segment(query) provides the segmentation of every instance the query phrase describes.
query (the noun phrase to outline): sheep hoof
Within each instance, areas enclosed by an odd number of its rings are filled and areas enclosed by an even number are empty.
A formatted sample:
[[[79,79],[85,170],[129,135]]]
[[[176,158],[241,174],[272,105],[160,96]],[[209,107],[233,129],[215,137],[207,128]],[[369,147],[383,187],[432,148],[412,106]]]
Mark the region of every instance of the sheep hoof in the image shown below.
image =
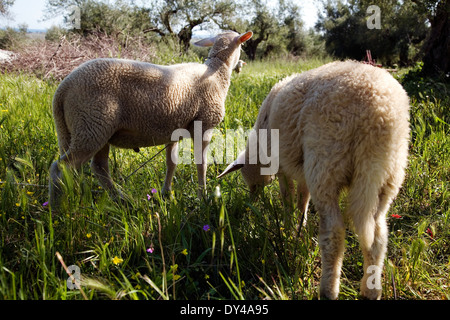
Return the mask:
[[[56,162],[53,162],[49,170],[50,179],[49,184],[49,204],[52,209],[52,211],[57,212],[58,207],[61,205],[62,188],[61,183],[61,178],[62,174],[60,168],[59,170],[58,161],[54,161]]]
[[[120,190],[116,188],[112,188],[114,189],[110,189],[108,193],[111,200],[116,203],[122,205],[127,205],[131,203],[133,203],[133,199],[128,195],[121,190]]]
[[[320,300],[338,300],[339,292],[333,292],[328,291],[324,292],[320,292]]]
[[[113,203],[114,203],[120,207],[127,208],[132,208],[134,207],[134,203],[132,199],[128,197],[121,196],[119,197],[112,197],[112,199]]]
[[[161,192],[161,198],[164,199],[172,199],[174,197],[173,193],[171,189],[168,189],[164,187],[163,188]]]
[[[205,187],[199,187],[197,191],[197,195],[198,199],[207,199],[207,191]]]
[[[366,287],[367,288],[362,288],[360,293],[361,297],[361,299],[366,300],[380,300],[381,298],[381,289],[369,289]]]

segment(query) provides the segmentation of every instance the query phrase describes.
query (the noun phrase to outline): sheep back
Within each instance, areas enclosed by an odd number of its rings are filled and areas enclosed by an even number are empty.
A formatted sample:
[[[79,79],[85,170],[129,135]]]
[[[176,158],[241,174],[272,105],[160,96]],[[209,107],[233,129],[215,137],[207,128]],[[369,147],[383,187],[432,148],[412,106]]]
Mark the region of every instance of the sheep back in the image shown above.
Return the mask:
[[[327,159],[329,166],[341,168],[342,180],[350,181],[359,172],[354,172],[360,160],[370,158],[371,166],[382,168],[388,173],[406,166],[409,135],[409,98],[400,84],[386,70],[352,61],[330,63],[316,69],[288,77],[277,83],[262,105],[255,128],[264,128],[279,129],[280,139],[280,169],[293,179],[303,175],[303,166],[307,151],[314,150],[316,157]]]
[[[134,148],[168,143],[174,130],[180,128],[188,128],[194,120],[201,120],[205,130],[213,127],[221,121],[224,115],[224,105],[227,91],[217,86],[229,86],[229,81],[225,83],[216,80],[215,75],[204,64],[191,63],[168,66],[162,66],[128,60],[110,59],[96,59],[83,64],[66,77],[57,89],[54,100],[54,114],[57,130],[65,124],[69,133],[77,132],[76,138],[81,136],[77,133],[87,130],[100,141],[106,136],[110,137],[110,143],[119,147]]]

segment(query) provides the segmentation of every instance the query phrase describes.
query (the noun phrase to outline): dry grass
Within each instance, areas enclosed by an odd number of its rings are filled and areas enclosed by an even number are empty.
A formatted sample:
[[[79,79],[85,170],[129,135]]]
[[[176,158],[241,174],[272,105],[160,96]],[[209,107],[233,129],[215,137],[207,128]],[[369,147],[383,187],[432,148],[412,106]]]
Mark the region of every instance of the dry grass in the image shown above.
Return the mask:
[[[2,70],[10,72],[21,72],[30,73],[35,75],[42,79],[52,79],[61,80],[71,72],[76,67],[82,63],[91,59],[112,57],[137,60],[151,62],[156,59],[156,49],[154,45],[150,44],[141,37],[127,37],[124,39],[101,34],[95,34],[85,37],[74,35],[61,37],[59,42],[37,40],[27,44],[19,48],[16,53],[16,59],[10,62],[4,64]]]

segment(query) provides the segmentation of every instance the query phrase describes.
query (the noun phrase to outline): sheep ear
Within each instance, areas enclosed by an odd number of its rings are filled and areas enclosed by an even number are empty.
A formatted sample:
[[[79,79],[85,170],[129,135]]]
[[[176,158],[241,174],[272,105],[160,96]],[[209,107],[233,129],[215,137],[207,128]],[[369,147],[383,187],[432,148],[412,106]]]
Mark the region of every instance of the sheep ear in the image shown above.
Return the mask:
[[[213,46],[216,39],[216,37],[211,37],[213,38],[209,38],[203,39],[193,43],[195,46],[204,47],[209,47]]]
[[[236,160],[227,167],[217,178],[221,178],[226,175],[230,173],[240,169],[244,166],[245,162],[245,150],[241,152]]]
[[[249,32],[244,33],[240,35],[239,34],[239,38],[238,40],[239,44],[241,44],[247,41],[253,36],[253,32],[251,31],[247,31]]]

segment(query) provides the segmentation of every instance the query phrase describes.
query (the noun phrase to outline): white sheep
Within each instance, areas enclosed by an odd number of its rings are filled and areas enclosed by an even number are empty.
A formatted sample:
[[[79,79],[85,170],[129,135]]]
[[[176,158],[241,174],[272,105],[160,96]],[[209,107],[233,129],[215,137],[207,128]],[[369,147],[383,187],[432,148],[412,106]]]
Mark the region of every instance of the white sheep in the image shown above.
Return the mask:
[[[58,164],[64,162],[77,169],[92,157],[91,167],[103,187],[115,197],[122,196],[115,186],[109,174],[108,159],[110,145],[129,149],[166,144],[166,157],[167,169],[163,192],[170,191],[178,154],[177,141],[171,141],[172,133],[177,129],[187,129],[193,137],[194,121],[201,121],[203,133],[220,123],[225,113],[224,105],[230,82],[231,74],[239,59],[241,44],[251,38],[252,32],[240,34],[230,31],[219,34],[215,37],[198,41],[195,45],[207,47],[212,46],[205,64],[191,63],[163,66],[129,60],[111,59],[96,59],[82,64],[64,79],[56,90],[53,101],[53,112],[61,157],[51,165],[49,186],[50,204],[57,208],[61,191],[61,170]],[[205,188],[206,172],[206,150],[212,137],[206,135],[201,143],[202,152],[200,161],[196,161],[198,170],[199,192]]]
[[[245,61],[241,60],[239,60],[234,69],[234,70],[236,73],[240,73],[241,72],[244,65],[248,65],[247,64]]]
[[[403,181],[407,163],[409,136],[409,98],[399,83],[385,70],[353,61],[334,62],[306,72],[288,77],[274,86],[262,105],[254,128],[256,133],[261,129],[278,129],[279,139],[279,150],[270,150],[272,157],[279,151],[279,176],[280,188],[286,198],[293,180],[298,181],[298,205],[301,211],[306,211],[310,196],[320,217],[319,238],[322,260],[322,276],[320,286],[320,296],[330,299],[338,298],[341,267],[344,250],[345,227],[339,204],[339,198],[343,190],[347,190],[347,203],[344,215],[349,218],[358,236],[364,257],[364,275],[361,282],[361,293],[364,298],[377,299],[381,298],[381,277],[387,245],[388,236],[386,214]],[[251,191],[271,181],[272,177],[260,175],[261,164],[249,164],[249,143],[246,149],[219,177],[240,168],[244,179]]]

